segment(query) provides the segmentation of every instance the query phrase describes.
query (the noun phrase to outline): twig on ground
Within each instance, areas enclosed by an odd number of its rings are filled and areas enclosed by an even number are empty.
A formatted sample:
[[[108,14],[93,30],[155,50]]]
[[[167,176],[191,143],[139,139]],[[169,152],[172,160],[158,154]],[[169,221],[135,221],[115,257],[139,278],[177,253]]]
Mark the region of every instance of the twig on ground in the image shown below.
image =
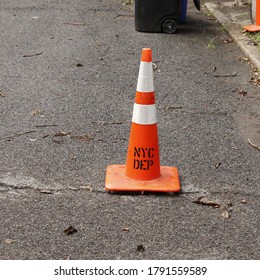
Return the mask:
[[[257,144],[252,143],[250,139],[248,137],[248,141],[250,145],[259,150],[260,150],[260,146],[255,145]]]
[[[40,53],[30,54],[26,54],[22,56],[24,57],[29,57],[38,56],[44,53],[42,52],[38,52]]]
[[[112,122],[98,121],[92,121],[92,123],[94,123],[102,125],[117,124],[123,124],[123,122],[119,122],[118,120],[118,122],[114,121],[116,122]]]
[[[84,23],[80,23],[74,22],[74,23],[66,22],[67,23],[63,23],[67,25],[82,26],[83,26],[87,25]]]
[[[8,139],[17,137],[27,134],[34,133],[37,131],[35,130],[29,130],[31,131],[27,131],[20,133],[18,133],[11,135],[0,138],[0,140]]]
[[[40,128],[49,127],[56,127],[60,125],[52,124],[47,124],[45,125],[36,125],[36,128]]]
[[[237,71],[231,74],[215,74],[212,76],[217,77],[235,77],[236,76],[238,72]]]

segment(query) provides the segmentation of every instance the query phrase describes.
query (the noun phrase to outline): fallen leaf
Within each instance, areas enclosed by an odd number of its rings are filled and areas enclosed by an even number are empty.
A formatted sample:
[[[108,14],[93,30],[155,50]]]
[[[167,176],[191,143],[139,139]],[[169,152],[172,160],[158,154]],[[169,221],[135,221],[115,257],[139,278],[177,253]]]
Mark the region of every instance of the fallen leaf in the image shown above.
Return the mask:
[[[79,63],[77,63],[76,66],[79,67],[83,67],[83,64]]]
[[[77,229],[75,228],[76,227],[70,226],[68,228],[64,230],[65,235],[71,235],[77,232]]]
[[[122,231],[127,232],[131,231],[130,230],[128,227],[124,227],[123,226]]]
[[[34,110],[33,110],[31,114],[32,116],[41,115],[42,114],[42,110],[36,109]]]
[[[12,244],[16,242],[15,240],[11,239],[6,239],[3,241],[7,244]]]
[[[231,218],[230,217],[229,211],[227,210],[225,210],[223,211],[221,216],[223,217],[221,218],[227,219]]]
[[[243,200],[242,198],[241,203],[246,204],[247,204],[247,202],[244,198]]]
[[[256,70],[252,72],[252,76],[250,80],[250,82],[258,86],[260,86],[260,72],[257,70]]]
[[[221,40],[225,43],[231,43],[234,41],[230,38],[224,38]]]
[[[239,61],[244,61],[248,62],[249,60],[249,58],[247,57],[243,57],[239,58]]]
[[[69,160],[73,160],[76,161],[77,159],[77,157],[73,155],[72,154],[69,158],[71,159]]]
[[[228,201],[227,206],[228,208],[233,206],[233,203],[230,201]]]
[[[257,43],[252,40],[250,40],[247,44],[251,46],[257,46]]]
[[[209,200],[205,197],[200,197],[196,200],[192,202],[197,204],[209,206],[213,207],[218,208],[221,206],[218,202],[217,202]]]
[[[154,63],[152,63],[153,69],[154,70],[155,70],[159,67]]]
[[[142,244],[137,246],[137,251],[142,252],[146,251],[145,250],[144,246]]]
[[[247,93],[248,92],[242,89],[241,89],[236,93],[243,95],[244,97]]]

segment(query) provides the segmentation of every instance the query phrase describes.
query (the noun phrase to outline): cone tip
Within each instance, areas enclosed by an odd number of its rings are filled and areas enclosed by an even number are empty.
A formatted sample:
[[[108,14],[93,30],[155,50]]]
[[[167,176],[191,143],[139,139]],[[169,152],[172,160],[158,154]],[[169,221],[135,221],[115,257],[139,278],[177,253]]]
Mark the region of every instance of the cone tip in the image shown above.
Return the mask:
[[[151,48],[143,48],[142,51],[142,57],[141,61],[146,62],[152,62],[152,52]]]

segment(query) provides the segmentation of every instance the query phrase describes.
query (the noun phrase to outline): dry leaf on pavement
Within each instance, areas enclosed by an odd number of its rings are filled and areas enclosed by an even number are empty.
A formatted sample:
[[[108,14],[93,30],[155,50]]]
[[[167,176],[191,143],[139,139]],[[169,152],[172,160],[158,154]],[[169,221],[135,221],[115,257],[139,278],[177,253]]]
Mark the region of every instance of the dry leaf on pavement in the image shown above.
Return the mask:
[[[224,210],[221,216],[223,217],[221,218],[227,219],[231,218],[230,217],[229,211],[228,210]]]
[[[11,239],[6,239],[3,241],[7,244],[12,244],[16,242],[15,240]]]
[[[75,228],[76,227],[70,226],[68,228],[64,230],[65,235],[71,235],[77,232],[77,229]]]
[[[203,205],[204,205],[213,207],[218,208],[221,206],[220,203],[219,203],[215,201],[210,200],[205,197],[200,197],[196,200],[192,202],[198,204]]]

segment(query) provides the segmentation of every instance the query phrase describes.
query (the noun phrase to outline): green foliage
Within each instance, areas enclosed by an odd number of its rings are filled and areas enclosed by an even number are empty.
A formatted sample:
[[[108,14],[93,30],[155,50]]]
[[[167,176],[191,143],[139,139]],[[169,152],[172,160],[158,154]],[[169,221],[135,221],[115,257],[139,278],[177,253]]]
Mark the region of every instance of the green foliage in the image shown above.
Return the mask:
[[[258,48],[260,48],[260,32],[245,32],[246,35],[253,41],[255,45],[257,45]]]
[[[210,49],[216,49],[216,46],[214,42],[215,38],[211,38],[213,39],[210,39],[209,43],[207,44],[207,48]]]

